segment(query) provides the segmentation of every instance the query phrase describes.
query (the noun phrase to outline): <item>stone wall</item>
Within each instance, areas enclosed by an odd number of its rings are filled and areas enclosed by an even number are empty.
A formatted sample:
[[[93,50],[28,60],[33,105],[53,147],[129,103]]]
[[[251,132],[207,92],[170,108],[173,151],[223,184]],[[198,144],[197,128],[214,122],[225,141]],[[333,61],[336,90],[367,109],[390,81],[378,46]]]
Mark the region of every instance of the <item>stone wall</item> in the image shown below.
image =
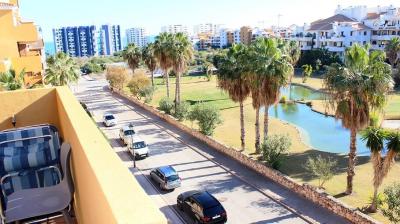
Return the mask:
[[[268,178],[296,193],[331,211],[336,214],[347,219],[353,223],[362,224],[377,224],[377,221],[357,210],[348,206],[332,196],[321,190],[307,184],[301,184],[278,171],[270,168],[235,149],[224,144],[208,136],[206,136],[195,130],[181,123],[171,116],[164,113],[153,107],[139,101],[135,98],[120,92],[116,91],[118,95],[129,100],[136,105],[137,105],[154,115],[160,118],[179,129],[203,142],[212,148],[230,157],[243,165]]]

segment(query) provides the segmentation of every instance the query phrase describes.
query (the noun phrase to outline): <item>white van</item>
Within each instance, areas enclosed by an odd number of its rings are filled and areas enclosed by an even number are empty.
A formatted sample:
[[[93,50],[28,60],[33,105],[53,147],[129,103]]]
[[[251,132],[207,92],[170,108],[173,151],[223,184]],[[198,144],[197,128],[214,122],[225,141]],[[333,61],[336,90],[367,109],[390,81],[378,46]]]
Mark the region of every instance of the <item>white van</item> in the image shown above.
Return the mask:
[[[132,139],[134,141],[128,142],[127,150],[136,158],[148,157],[149,155],[149,151],[148,146],[145,141],[140,138],[139,136],[133,134]]]

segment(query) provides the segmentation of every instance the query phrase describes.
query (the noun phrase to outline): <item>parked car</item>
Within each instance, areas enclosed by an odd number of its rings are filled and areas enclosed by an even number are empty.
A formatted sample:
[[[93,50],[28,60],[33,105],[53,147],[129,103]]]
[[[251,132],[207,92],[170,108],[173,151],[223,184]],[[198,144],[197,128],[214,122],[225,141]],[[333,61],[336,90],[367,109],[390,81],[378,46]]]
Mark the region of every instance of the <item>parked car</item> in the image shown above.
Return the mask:
[[[182,193],[178,196],[177,201],[177,207],[184,212],[193,219],[194,219],[195,223],[210,224],[218,224],[227,222],[227,214],[225,210],[219,201],[208,192],[206,191],[201,191],[193,190],[195,191],[190,191]]]
[[[128,143],[128,151],[136,158],[148,157],[149,155],[149,151],[148,146],[145,141],[140,138],[139,136],[135,135],[130,139],[133,139],[129,142]]]
[[[117,120],[114,115],[110,113],[105,113],[107,114],[104,114],[103,118],[103,122],[106,127],[110,127],[115,125],[117,124]]]
[[[172,190],[181,186],[181,180],[176,170],[171,166],[164,166],[162,167],[156,168],[151,170],[150,175],[151,179],[153,179],[159,185],[162,190]]]
[[[136,133],[135,129],[134,131],[134,126],[131,124],[127,125],[126,125],[121,128],[120,128],[119,132],[119,136],[120,138],[126,146],[127,145],[132,141],[132,138]]]

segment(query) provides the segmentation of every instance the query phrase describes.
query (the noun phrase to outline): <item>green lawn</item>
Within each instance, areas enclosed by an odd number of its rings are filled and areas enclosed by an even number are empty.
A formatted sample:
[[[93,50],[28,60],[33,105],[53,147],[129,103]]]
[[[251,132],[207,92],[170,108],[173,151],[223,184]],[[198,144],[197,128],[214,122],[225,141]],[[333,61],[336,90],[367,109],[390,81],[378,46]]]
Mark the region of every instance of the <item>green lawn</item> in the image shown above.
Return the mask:
[[[240,148],[239,108],[237,103],[232,102],[227,95],[218,88],[215,79],[208,82],[204,76],[187,76],[182,78],[182,99],[187,101],[192,104],[199,102],[213,105],[220,109],[223,120],[223,124],[219,125],[215,131],[214,138],[230,146]],[[288,175],[297,181],[316,185],[318,182],[307,174],[304,165],[309,156],[323,155],[332,157],[338,161],[338,169],[337,174],[331,181],[327,182],[325,186],[328,193],[339,196],[345,189],[346,179],[347,156],[323,152],[312,149],[301,141],[300,135],[298,131],[294,126],[273,118],[270,118],[270,134],[281,133],[288,134],[292,140],[292,146],[281,171]],[[369,161],[368,157],[358,158],[358,162],[354,184],[355,194],[348,196],[340,197],[340,199],[352,206],[357,207],[362,207],[367,205],[372,194],[372,166]],[[254,141],[255,131],[254,127],[255,117],[255,110],[252,108],[250,98],[245,103],[246,148],[246,153],[250,154],[254,153]],[[161,78],[157,78],[156,81],[157,88],[153,100],[150,104],[157,107],[160,99],[166,96],[166,88]],[[398,175],[400,172],[400,163],[397,163],[384,181],[383,187],[399,180]],[[400,106],[400,96],[396,95],[390,102],[387,110],[397,111]],[[175,80],[171,77],[170,82],[171,87],[170,92],[173,99],[175,91]],[[382,222],[388,222],[380,213],[371,215]],[[320,81],[311,78],[314,87],[318,87]],[[190,122],[184,121],[189,126],[193,125]]]

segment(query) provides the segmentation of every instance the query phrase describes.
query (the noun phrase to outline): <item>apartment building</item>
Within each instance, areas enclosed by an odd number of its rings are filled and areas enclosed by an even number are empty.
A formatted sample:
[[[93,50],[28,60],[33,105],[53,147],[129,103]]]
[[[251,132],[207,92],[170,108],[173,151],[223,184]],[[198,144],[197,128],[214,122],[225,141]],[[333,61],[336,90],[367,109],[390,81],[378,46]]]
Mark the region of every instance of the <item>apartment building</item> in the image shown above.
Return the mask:
[[[189,34],[187,26],[179,24],[175,24],[177,25],[170,25],[162,26],[161,28],[161,32],[176,33],[180,33],[178,32],[185,33],[186,35],[190,35]]]
[[[118,25],[102,25],[99,30],[98,33],[97,39],[98,45],[98,54],[101,55],[113,55],[114,53],[122,50],[122,42],[121,37],[120,26]]]
[[[248,26],[245,26],[241,27],[239,32],[240,38],[240,42],[246,45],[249,45],[251,42],[253,38],[252,29],[252,28]]]
[[[218,33],[221,28],[221,26],[220,24],[204,23],[202,24],[198,24],[193,27],[193,30],[195,35],[200,34],[208,33],[213,35]]]
[[[96,38],[96,26],[80,26],[78,27],[64,27],[53,29],[53,38],[56,52],[63,52],[67,54],[72,57],[86,57],[93,56],[97,54]]]
[[[141,48],[146,46],[148,42],[145,28],[141,27],[136,27],[134,28],[130,28],[126,30],[127,44],[133,43],[137,46],[141,47]]]
[[[315,21],[308,25],[293,27],[289,28],[291,32],[287,32],[284,36],[284,38],[298,41],[302,50],[309,50],[313,48],[319,48],[323,47],[342,56],[346,48],[351,46],[356,43],[363,45],[370,44],[372,50],[383,50],[387,42],[394,37],[400,36],[400,8],[389,6],[369,8],[365,6],[356,6],[345,8],[338,6],[333,16],[328,18]]]
[[[90,26],[68,27],[64,27],[53,29],[53,36],[55,47],[56,52],[63,52],[67,54],[72,57],[88,57],[98,55],[111,55],[114,53],[122,50],[122,44],[119,25],[101,25],[98,30],[96,26],[92,25]]]
[[[23,21],[19,14],[19,5],[18,0],[0,0],[0,72],[4,72],[10,69],[14,69],[18,75],[23,69],[25,72],[24,78],[25,85],[30,86],[41,82],[44,68],[43,66],[44,58],[44,52],[43,50],[44,46],[42,37],[38,28],[33,22]]]
[[[371,36],[370,40],[371,48],[377,50],[383,50],[387,42],[394,37],[400,37],[400,8],[391,5],[389,6],[379,6],[371,8],[367,8],[366,6],[358,6],[345,8],[341,8],[340,6],[336,9],[335,13],[339,13],[355,19],[362,22],[362,23],[371,28]]]
[[[234,34],[232,30],[228,29],[221,29],[219,33],[220,38],[220,48],[225,48],[231,46],[234,42]]]

